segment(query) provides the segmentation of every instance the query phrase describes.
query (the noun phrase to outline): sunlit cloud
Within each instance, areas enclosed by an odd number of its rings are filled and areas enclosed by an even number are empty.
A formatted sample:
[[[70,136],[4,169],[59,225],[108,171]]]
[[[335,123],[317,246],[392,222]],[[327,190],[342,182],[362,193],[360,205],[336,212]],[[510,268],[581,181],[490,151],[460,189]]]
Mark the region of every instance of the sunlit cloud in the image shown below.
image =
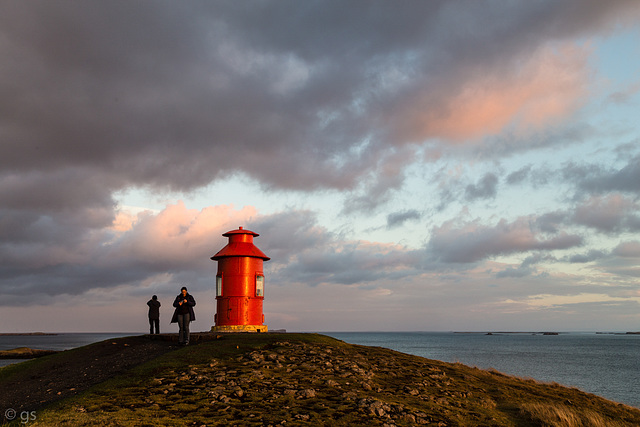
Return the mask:
[[[512,63],[502,63],[489,70],[480,68],[459,87],[453,88],[448,100],[434,100],[428,90],[402,113],[403,128],[414,129],[412,138],[417,141],[435,137],[460,142],[489,134],[497,134],[511,124],[518,128],[525,129],[559,121],[563,117],[573,112],[584,100],[587,90],[589,71],[587,63],[588,49],[574,45],[542,46],[536,52],[512,59]]]

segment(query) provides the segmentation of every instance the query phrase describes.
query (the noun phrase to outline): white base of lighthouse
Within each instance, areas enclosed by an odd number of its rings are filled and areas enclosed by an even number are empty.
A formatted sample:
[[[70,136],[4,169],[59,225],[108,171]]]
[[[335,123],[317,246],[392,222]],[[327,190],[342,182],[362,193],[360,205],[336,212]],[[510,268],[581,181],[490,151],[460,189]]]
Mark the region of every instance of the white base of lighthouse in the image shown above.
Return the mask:
[[[268,325],[222,325],[218,326],[212,326],[211,332],[221,333],[219,332],[226,333],[252,332],[261,333],[268,332]]]

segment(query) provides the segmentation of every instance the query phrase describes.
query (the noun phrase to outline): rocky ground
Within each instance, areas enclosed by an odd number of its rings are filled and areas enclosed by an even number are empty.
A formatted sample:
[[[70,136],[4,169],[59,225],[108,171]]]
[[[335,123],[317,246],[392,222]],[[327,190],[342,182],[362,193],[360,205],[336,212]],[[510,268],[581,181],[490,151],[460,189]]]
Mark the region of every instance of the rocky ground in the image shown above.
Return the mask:
[[[443,426],[518,426],[522,425],[585,426],[640,426],[640,410],[616,403],[570,388],[507,376],[499,373],[431,360],[379,348],[350,345],[330,338],[312,334],[228,335],[218,342],[209,342],[173,351],[73,398],[66,399],[39,412],[35,425],[68,425],[205,426],[220,425],[255,426],[312,425],[342,426],[361,425],[400,426],[420,425]]]
[[[229,413],[228,420],[232,424],[238,404],[248,403],[241,415],[265,425],[282,425],[293,420],[309,421],[317,425],[332,420],[338,421],[346,417],[363,425],[376,421],[389,425],[397,423],[448,425],[447,419],[455,416],[457,404],[449,401],[452,396],[466,398],[471,394],[465,385],[464,391],[445,390],[454,380],[441,368],[434,366],[415,366],[415,370],[395,357],[384,359],[370,359],[362,354],[355,354],[345,349],[310,344],[282,341],[267,350],[255,350],[226,363],[214,361],[207,366],[191,366],[183,372],[172,371],[165,377],[152,380],[151,388],[166,396],[182,392],[186,385],[199,385],[199,393],[206,393],[210,406]],[[160,399],[147,401],[159,410],[168,407]],[[495,402],[480,399],[481,406],[495,407]],[[491,421],[477,413],[475,418],[479,423]],[[408,398],[415,404],[398,403]],[[433,395],[432,388],[441,389],[439,393]]]

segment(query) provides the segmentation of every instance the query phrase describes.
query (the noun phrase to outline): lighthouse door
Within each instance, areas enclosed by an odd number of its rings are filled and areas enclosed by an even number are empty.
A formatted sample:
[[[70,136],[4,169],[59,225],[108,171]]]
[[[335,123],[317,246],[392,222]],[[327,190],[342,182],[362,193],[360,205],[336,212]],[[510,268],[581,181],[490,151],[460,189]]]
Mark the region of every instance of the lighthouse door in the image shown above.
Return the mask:
[[[238,304],[239,300],[236,298],[234,298],[229,301],[229,303],[227,311],[227,318],[231,325],[232,324],[237,324],[238,316]]]
[[[248,320],[248,302],[246,298],[235,298],[229,301],[227,311],[227,318],[230,324],[245,324]]]

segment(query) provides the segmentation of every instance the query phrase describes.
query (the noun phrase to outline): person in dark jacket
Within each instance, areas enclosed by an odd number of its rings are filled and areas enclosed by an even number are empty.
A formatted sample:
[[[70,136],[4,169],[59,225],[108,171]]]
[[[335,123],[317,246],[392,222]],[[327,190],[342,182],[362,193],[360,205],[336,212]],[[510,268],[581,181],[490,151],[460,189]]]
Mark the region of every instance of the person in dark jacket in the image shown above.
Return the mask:
[[[195,299],[188,293],[187,288],[183,286],[181,289],[181,293],[177,296],[173,304],[175,308],[171,323],[178,323],[179,329],[179,343],[182,345],[188,345],[190,335],[189,326],[190,322],[195,320],[195,314],[193,308],[196,304]]]
[[[152,299],[146,303],[149,307],[148,315],[150,328],[150,334],[154,334],[154,324],[155,326],[155,334],[159,334],[159,309],[161,305],[156,295],[153,295]]]

